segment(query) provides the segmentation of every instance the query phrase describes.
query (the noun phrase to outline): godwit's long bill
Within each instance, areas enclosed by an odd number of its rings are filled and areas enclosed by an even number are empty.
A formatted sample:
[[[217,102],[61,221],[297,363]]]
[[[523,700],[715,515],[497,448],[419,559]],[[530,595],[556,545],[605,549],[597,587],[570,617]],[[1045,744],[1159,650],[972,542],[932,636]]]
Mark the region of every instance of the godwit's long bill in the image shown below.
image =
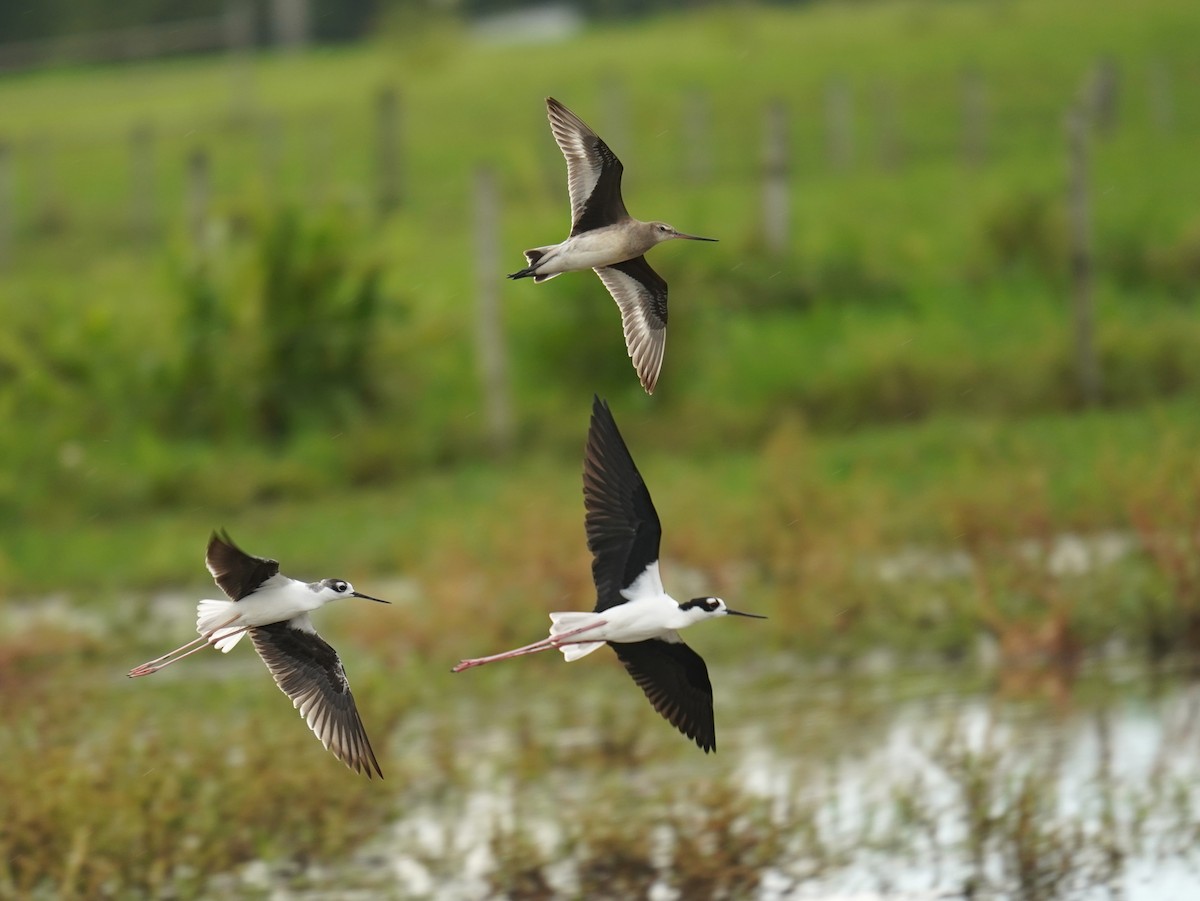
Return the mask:
[[[603,140],[576,115],[553,98],[545,99],[552,133],[566,160],[572,219],[571,232],[565,241],[524,251],[528,266],[508,276],[512,279],[532,277],[537,284],[569,271],[594,269],[620,309],[628,352],[645,390],[651,394],[657,383],[663,360],[667,319],[667,283],[648,264],[643,254],[659,243],[673,239],[708,241],[718,240],[684,233],[662,221],[639,221],[628,214],[621,195],[622,164]]]
[[[718,597],[699,597],[680,603],[665,592],[659,573],[660,522],[649,493],[605,403],[595,397],[586,448],[583,475],[587,542],[593,555],[592,572],[598,599],[592,612],[553,612],[549,638],[504,653],[463,660],[453,668],[457,672],[487,663],[558,648],[568,662],[578,659],[608,643],[658,712],[706,752],[716,750],[711,684],[704,660],[681,640],[678,631],[701,621],[728,615],[758,618],[762,616],[732,610]]]
[[[282,575],[276,560],[253,556],[239,549],[225,532],[213,532],[206,553],[206,567],[229,600],[200,600],[197,609],[197,630],[201,637],[129,671],[130,678],[150,675],[211,645],[227,654],[247,633],[278,685],[293,703],[324,747],[357,773],[383,776],[355,705],[343,667],[335,650],[317,634],[308,614],[334,600],[353,597],[384,603],[389,602],[355,591],[350,583],[334,578],[308,583]]]

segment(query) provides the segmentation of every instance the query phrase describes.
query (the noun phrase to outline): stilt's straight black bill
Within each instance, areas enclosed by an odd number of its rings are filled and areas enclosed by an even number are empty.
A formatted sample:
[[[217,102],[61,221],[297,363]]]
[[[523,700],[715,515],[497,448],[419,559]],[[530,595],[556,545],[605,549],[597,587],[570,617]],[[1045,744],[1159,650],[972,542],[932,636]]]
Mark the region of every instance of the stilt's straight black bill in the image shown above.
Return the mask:
[[[367,595],[356,591],[353,591],[350,596],[369,600],[381,603],[389,604],[392,602]]]
[[[730,615],[735,615],[750,618],[766,619],[767,617],[764,615],[742,612],[726,608],[726,613]]]

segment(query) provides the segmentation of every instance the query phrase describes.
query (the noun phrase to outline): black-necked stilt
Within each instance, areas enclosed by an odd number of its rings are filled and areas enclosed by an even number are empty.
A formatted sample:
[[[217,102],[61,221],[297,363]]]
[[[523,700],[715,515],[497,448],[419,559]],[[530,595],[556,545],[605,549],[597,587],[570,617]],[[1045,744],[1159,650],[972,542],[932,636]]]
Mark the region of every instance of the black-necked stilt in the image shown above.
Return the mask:
[[[661,221],[644,222],[629,216],[621,197],[622,164],[601,138],[573,113],[553,98],[545,99],[553,135],[566,160],[573,224],[568,238],[560,243],[524,251],[528,266],[508,276],[513,280],[532,276],[537,284],[565,272],[594,269],[620,308],[628,351],[645,391],[652,393],[659,377],[664,352],[667,317],[667,283],[648,264],[643,254],[655,245],[671,239],[710,241],[718,240],[683,233]]]
[[[373,772],[383,777],[357,710],[341,661],[333,648],[316,634],[308,613],[341,598],[355,597],[385,603],[390,602],[358,592],[345,580],[331,578],[307,584],[281,574],[276,560],[249,555],[236,546],[226,532],[212,533],[206,553],[206,567],[229,600],[200,600],[197,609],[197,630],[201,637],[129,671],[130,678],[151,674],[210,645],[227,654],[247,633],[278,685],[297,708],[321,743],[350,768],[371,778]]]
[[[766,618],[729,609],[720,597],[699,597],[680,603],[665,592],[659,574],[660,522],[647,488],[619,432],[606,403],[596,397],[594,401],[585,454],[583,482],[588,546],[593,555],[592,570],[598,598],[593,612],[553,612],[549,638],[498,655],[464,660],[454,667],[455,673],[482,664],[550,649],[560,649],[568,662],[581,658],[608,642],[657,711],[706,752],[716,750],[711,685],[704,660],[683,642],[677,631],[707,619],[728,615]]]

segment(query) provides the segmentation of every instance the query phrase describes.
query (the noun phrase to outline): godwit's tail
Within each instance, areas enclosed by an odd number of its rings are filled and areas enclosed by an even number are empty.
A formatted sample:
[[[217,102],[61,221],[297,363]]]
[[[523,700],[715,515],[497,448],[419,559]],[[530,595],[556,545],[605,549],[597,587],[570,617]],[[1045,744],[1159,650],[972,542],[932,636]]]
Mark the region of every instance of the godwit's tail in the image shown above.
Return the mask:
[[[558,272],[545,274],[536,272],[539,263],[548,252],[558,245],[551,245],[523,251],[528,265],[517,272],[508,275],[509,279],[519,279],[533,276],[535,283],[540,283],[555,277],[562,273]]]

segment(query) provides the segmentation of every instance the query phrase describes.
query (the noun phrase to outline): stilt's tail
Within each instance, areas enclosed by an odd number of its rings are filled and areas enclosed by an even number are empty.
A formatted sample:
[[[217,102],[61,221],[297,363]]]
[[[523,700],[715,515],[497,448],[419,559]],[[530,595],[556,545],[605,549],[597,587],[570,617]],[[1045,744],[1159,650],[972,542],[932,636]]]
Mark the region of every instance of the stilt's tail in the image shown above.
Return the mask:
[[[549,633],[551,637],[571,631],[586,626],[597,618],[595,613],[581,612],[551,612],[550,616],[552,623]],[[569,662],[587,655],[604,645],[605,641],[580,641],[565,643],[558,649],[563,653],[565,660]]]
[[[197,630],[199,634],[207,636],[209,643],[224,653],[228,653],[248,631],[235,625],[231,627],[227,625],[236,613],[234,609],[235,603],[231,601],[206,599],[199,602],[197,609]]]
[[[515,280],[532,276],[537,284],[555,277],[561,273],[540,274],[536,272],[538,263],[554,245],[524,251],[528,266],[516,272],[508,275],[507,278]]]

